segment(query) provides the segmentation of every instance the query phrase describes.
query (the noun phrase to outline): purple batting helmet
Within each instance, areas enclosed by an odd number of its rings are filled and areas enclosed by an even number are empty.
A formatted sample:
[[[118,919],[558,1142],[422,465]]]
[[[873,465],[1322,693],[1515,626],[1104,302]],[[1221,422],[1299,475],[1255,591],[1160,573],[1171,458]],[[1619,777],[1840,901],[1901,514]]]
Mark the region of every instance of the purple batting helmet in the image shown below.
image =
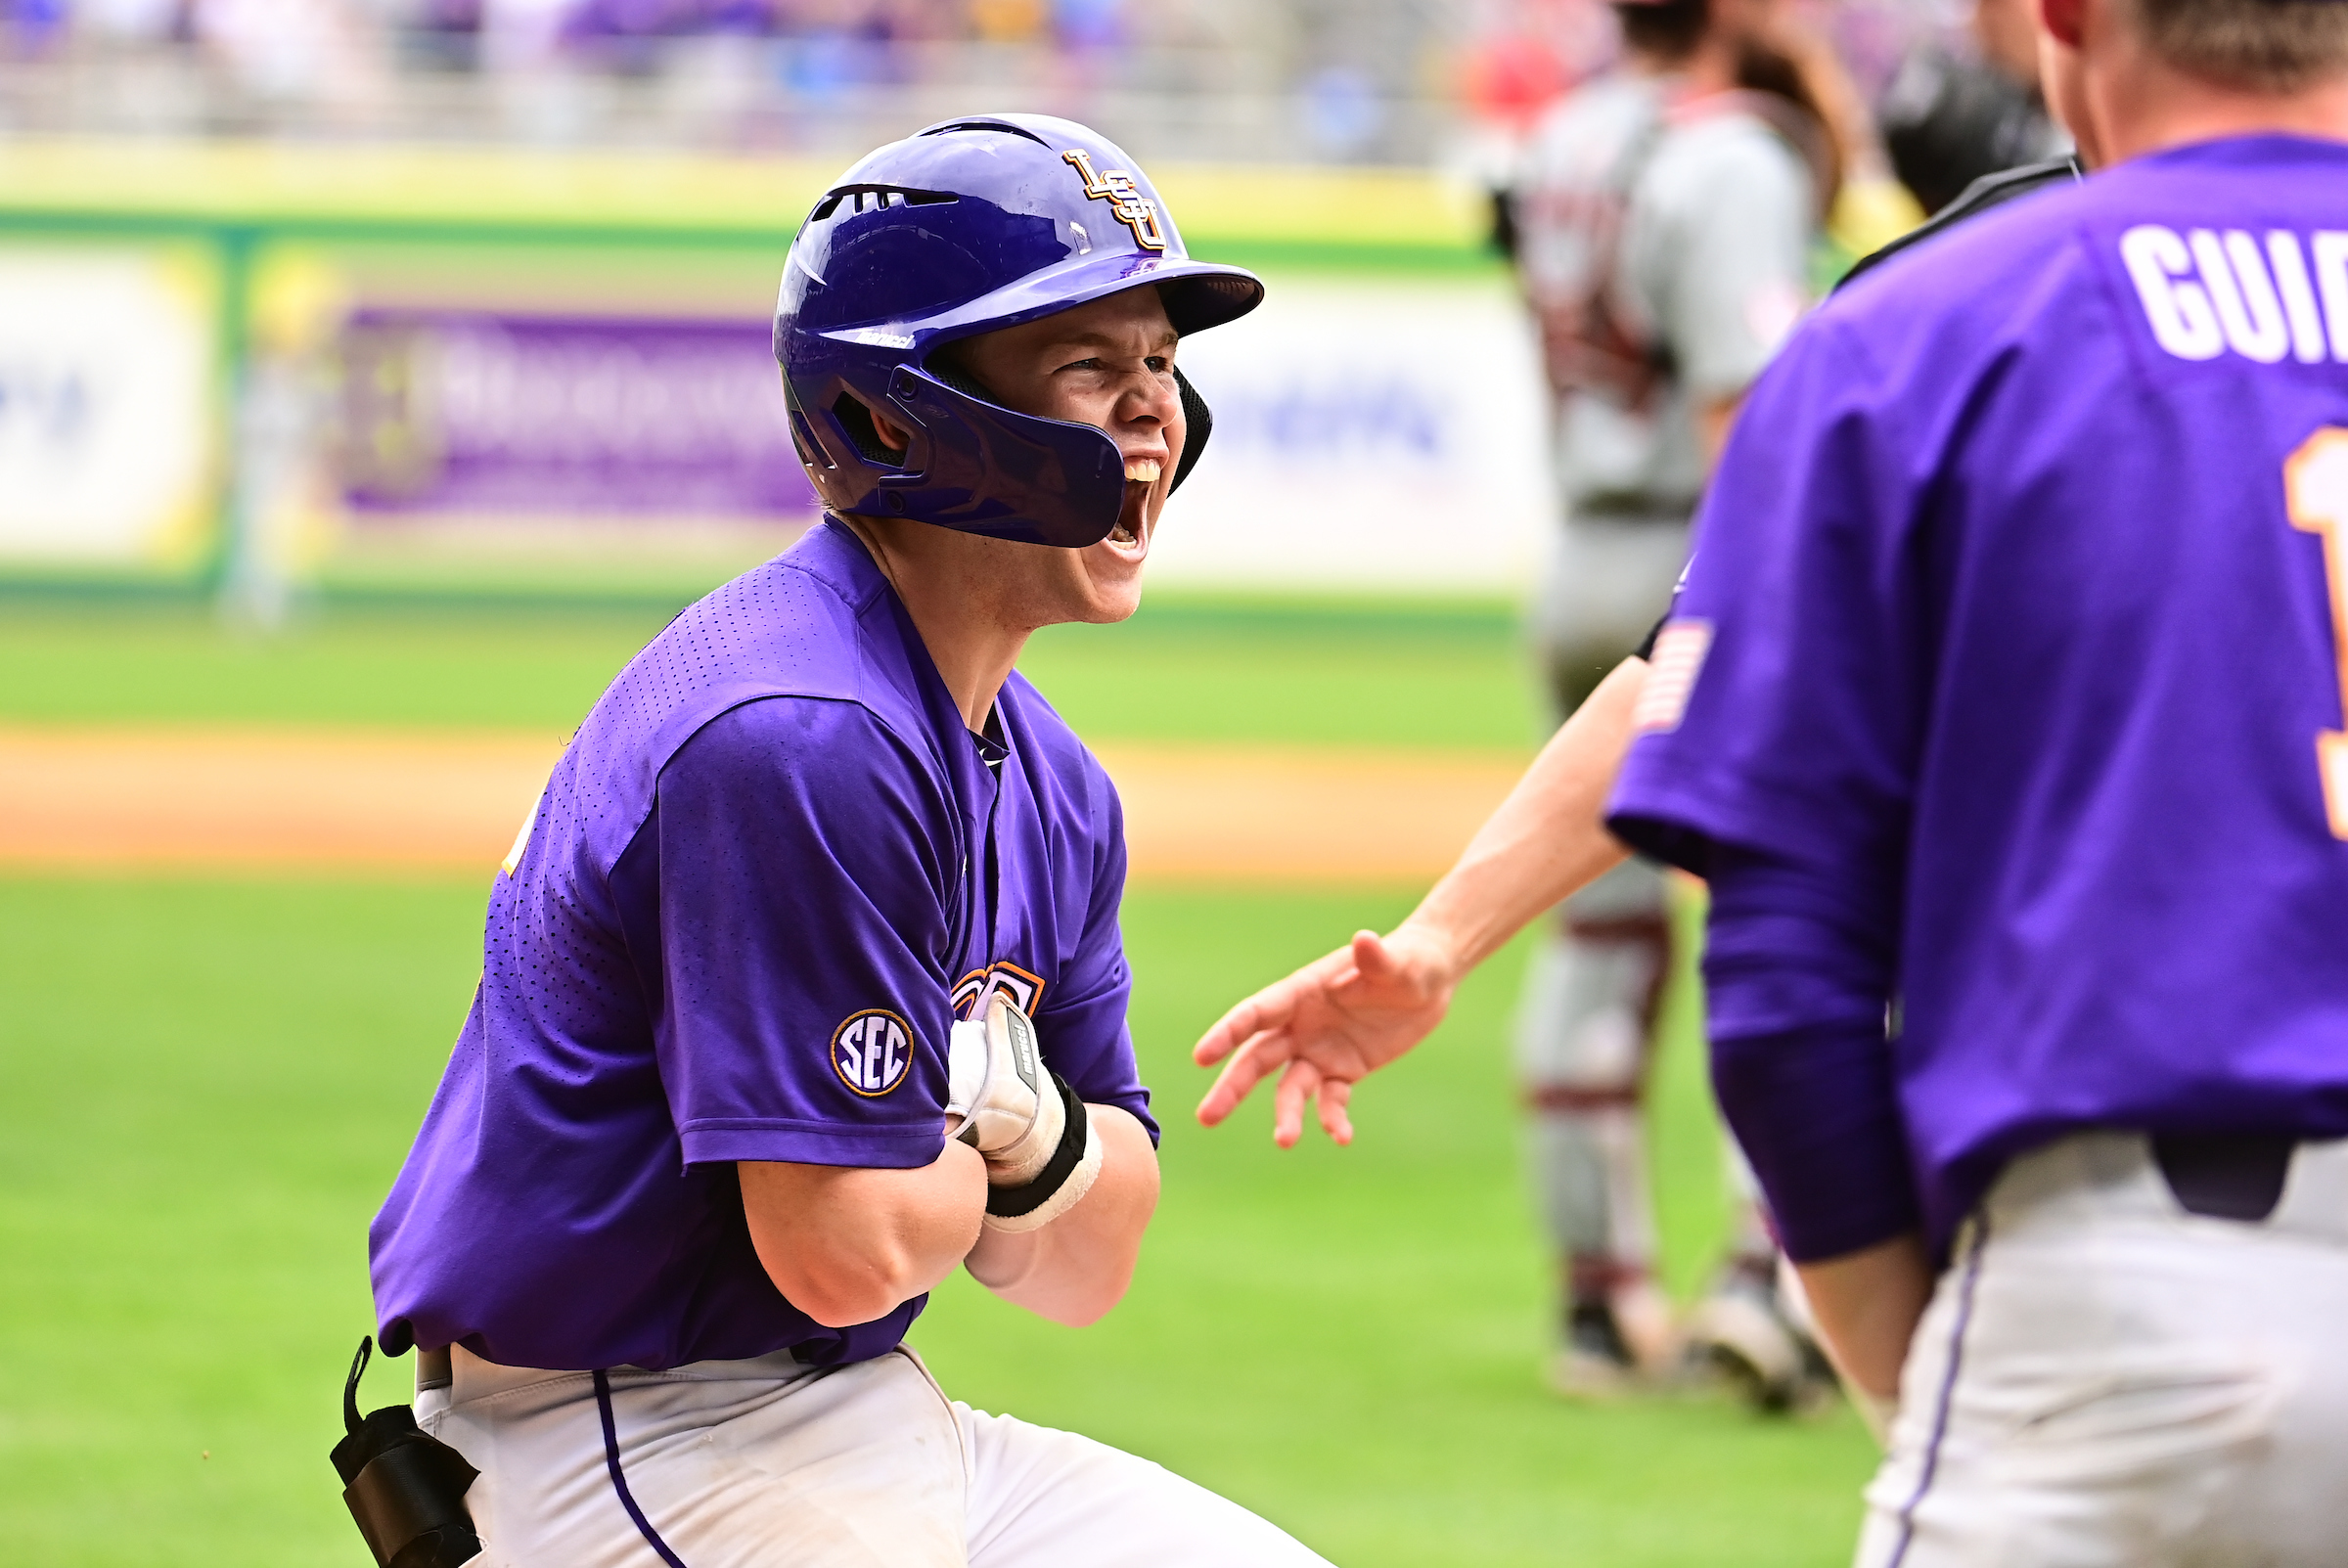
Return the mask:
[[[1116,443],[1099,427],[1012,412],[935,352],[951,341],[1036,319],[1131,288],[1155,284],[1175,331],[1186,335],[1235,319],[1261,301],[1263,284],[1244,269],[1193,261],[1148,177],[1113,144],[1073,121],[1032,114],[990,114],[944,121],[866,156],[822,197],[796,235],[787,261],[773,329],[795,444],[824,505],[834,511],[901,515],[986,536],[1073,549],[1099,542],[1113,528],[1123,499],[1124,464]],[[1197,461],[1211,427],[1206,406],[1177,371],[1188,433],[1173,481],[1178,486]],[[903,453],[882,445],[872,421],[876,409],[912,434]]]

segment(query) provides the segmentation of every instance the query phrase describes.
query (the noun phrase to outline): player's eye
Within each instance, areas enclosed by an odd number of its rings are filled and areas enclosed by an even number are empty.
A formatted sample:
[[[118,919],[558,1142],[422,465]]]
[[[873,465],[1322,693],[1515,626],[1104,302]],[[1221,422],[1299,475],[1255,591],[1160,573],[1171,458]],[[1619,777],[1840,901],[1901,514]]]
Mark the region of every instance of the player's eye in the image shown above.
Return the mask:
[[[1092,357],[1070,363],[1061,367],[1062,370],[1094,370],[1100,368],[1100,360],[1096,357]]]
[[[1171,369],[1172,362],[1169,356],[1149,356],[1145,362],[1149,370],[1155,374],[1164,374]]]

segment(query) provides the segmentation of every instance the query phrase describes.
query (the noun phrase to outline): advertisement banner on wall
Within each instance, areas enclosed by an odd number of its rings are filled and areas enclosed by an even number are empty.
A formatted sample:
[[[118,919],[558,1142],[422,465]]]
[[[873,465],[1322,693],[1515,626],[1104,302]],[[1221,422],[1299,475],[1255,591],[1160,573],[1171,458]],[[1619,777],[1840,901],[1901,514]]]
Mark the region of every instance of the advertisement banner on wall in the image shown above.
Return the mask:
[[[23,246],[0,250],[0,562],[47,568],[186,570],[207,558],[216,507],[220,431],[216,352],[217,278],[197,251],[172,249],[94,249]]]
[[[334,516],[316,552],[316,572],[331,585],[695,594],[783,550],[818,516],[815,496],[792,447],[766,319],[400,306],[359,302],[335,334],[335,370],[320,455]]]
[[[1151,579],[1162,584],[1279,588],[1337,587],[1405,593],[1519,593],[1529,583],[1556,516],[1544,427],[1548,398],[1520,300],[1502,280],[1272,278],[1264,304],[1252,315],[1181,343],[1178,360],[1215,413],[1211,448],[1168,511],[1151,558]]]
[[[626,517],[803,521],[816,506],[813,492],[790,440],[779,375],[769,350],[769,323],[472,312],[365,310],[354,315],[341,336],[343,414],[340,473],[353,527],[373,529],[434,514],[552,518]]]
[[[230,418],[217,362],[215,279],[197,252],[18,248],[0,253],[0,569],[188,566],[209,558],[225,430],[241,429],[248,508],[290,579],[443,585],[704,587],[783,548],[816,516],[815,499],[791,445],[765,318],[524,309],[385,303],[330,290],[312,371],[279,357],[259,332],[243,419]],[[1501,281],[1276,275],[1258,313],[1182,344],[1181,361],[1217,413],[1212,452],[1171,505],[1153,549],[1151,580],[1167,587],[1513,594],[1528,581],[1550,524],[1542,384],[1518,303]]]
[[[1354,281],[1279,277],[1256,314],[1180,345],[1181,362],[1216,412],[1212,450],[1170,508],[1152,554],[1151,578],[1162,585],[1306,591],[1329,588],[1415,593],[1516,594],[1531,578],[1554,514],[1543,429],[1546,396],[1520,304],[1504,282],[1409,279]],[[351,541],[378,552],[433,520],[509,531],[535,519],[549,542],[636,520],[647,542],[724,522],[795,529],[814,519],[816,501],[790,443],[765,322],[373,309],[353,314],[342,336],[341,488]]]

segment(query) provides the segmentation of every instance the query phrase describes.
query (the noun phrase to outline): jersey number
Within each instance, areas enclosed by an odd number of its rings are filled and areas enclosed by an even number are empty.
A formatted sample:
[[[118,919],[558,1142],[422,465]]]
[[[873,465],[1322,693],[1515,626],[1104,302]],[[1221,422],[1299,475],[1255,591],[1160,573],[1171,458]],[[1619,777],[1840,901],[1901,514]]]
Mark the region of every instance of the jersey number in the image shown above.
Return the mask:
[[[2284,489],[2288,515],[2293,526],[2321,536],[2331,610],[2343,704],[2348,707],[2348,428],[2332,426],[2318,430],[2284,462]],[[2348,734],[2326,730],[2317,736],[2318,766],[2331,830],[2337,838],[2348,839]]]

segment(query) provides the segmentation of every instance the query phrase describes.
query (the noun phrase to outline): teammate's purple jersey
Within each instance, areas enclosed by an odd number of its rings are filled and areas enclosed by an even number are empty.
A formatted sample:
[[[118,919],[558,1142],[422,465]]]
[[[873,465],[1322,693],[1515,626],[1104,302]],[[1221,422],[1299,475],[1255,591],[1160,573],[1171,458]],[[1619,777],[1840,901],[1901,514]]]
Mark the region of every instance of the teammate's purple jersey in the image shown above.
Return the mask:
[[[482,981],[422,1132],[371,1233],[377,1312],[387,1346],[462,1344],[492,1362],[565,1369],[753,1357],[789,1346],[814,1362],[871,1358],[897,1344],[923,1301],[844,1331],[820,1326],[781,1296],[752,1251],[733,1162],[750,1159],[900,1169],[927,1165],[942,1151],[948,1027],[991,969],[1036,1018],[1043,1055],[1087,1100],[1123,1106],[1151,1125],[1125,1024],[1129,980],[1116,920],[1125,865],[1119,805],[1106,774],[1035,690],[1015,673],[1000,694],[988,739],[970,733],[897,598],[850,532],[828,521],[787,554],[692,605],[620,673],[555,768],[521,854],[491,894]]]
[[[1690,579],[1659,644],[1611,820],[1630,842],[1699,873],[1718,844],[1816,870],[1836,905],[1802,917],[1890,932],[1900,1026],[1888,1049],[1927,1234],[1944,1241],[2008,1157],[2076,1126],[2348,1136],[2348,742],[2340,739],[2348,589],[2348,145],[2261,136],[2170,150],[1977,219],[1857,283],[1819,311],[1755,387],[1702,515]],[[1738,1003],[1752,1037],[1779,1026],[1765,986]]]

